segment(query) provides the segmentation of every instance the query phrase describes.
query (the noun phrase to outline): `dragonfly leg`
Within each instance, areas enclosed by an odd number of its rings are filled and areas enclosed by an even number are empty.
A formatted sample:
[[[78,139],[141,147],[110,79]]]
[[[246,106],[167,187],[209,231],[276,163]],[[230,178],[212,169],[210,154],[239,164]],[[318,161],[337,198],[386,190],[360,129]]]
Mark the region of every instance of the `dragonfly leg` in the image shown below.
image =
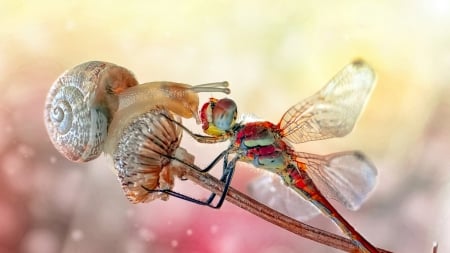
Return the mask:
[[[193,132],[189,129],[179,122],[171,118],[167,115],[163,113],[160,113],[160,115],[165,117],[165,118],[169,120],[181,128],[186,132],[193,138],[200,143],[216,143],[225,141],[229,138],[224,136],[222,137],[216,137],[203,135],[197,134]]]
[[[224,162],[224,169],[223,174],[220,179],[220,181],[225,183],[223,191],[220,198],[214,206],[212,203],[216,196],[215,192],[211,194],[206,201],[199,200],[189,196],[167,189],[162,190],[160,189],[155,190],[149,189],[144,186],[140,186],[150,193],[154,193],[158,192],[165,193],[171,196],[197,204],[207,206],[215,209],[219,209],[222,206],[225,199],[234,173],[236,162],[239,158],[239,156],[234,157],[230,163],[225,155]],[[199,168],[194,165],[188,165],[194,168],[195,167]]]
[[[172,156],[166,154],[158,153],[159,155],[167,158],[170,160],[175,160],[193,169],[202,173],[208,172],[209,171],[219,162],[222,157],[227,157],[230,148],[228,148],[220,153],[210,164],[203,169],[193,164],[188,163],[183,160],[176,157]]]
[[[223,168],[223,172],[221,177],[220,180],[221,182],[225,182],[227,175],[226,171],[225,171],[227,167],[228,161],[228,156],[224,156]],[[212,203],[217,194],[213,193],[209,196],[207,202]],[[221,204],[220,205],[220,206],[216,205],[217,210],[219,208],[220,208]],[[224,190],[225,192],[225,187]],[[223,195],[223,192],[222,193]],[[220,200],[219,201],[220,203]]]
[[[193,164],[188,163],[176,157],[174,157],[164,154],[159,153],[159,155],[163,156],[171,160],[175,160],[189,167],[202,173],[205,173],[212,169],[218,162],[220,159],[224,158],[223,173],[220,179],[220,181],[225,183],[223,191],[219,200],[216,205],[211,204],[216,197],[216,193],[211,193],[207,200],[203,201],[194,198],[168,189],[149,189],[144,186],[140,186],[150,193],[154,193],[158,192],[165,193],[171,196],[191,202],[197,204],[211,207],[212,208],[219,209],[222,205],[224,201],[229,188],[230,184],[234,171],[236,162],[239,158],[239,156],[234,157],[232,161],[228,163],[228,154],[230,147],[222,152],[214,159],[212,163],[208,165],[204,170]]]
[[[224,156],[224,169],[223,174],[220,179],[220,181],[225,183],[224,188],[219,200],[216,205],[213,206],[209,205],[212,207],[218,209],[221,207],[225,199],[230,186],[231,181],[234,174],[236,164],[237,160],[239,160],[240,156],[236,155],[229,163],[227,157],[229,156]],[[207,202],[212,203],[212,202],[216,196],[216,193],[212,193],[208,199]]]
[[[213,208],[217,208],[209,203],[211,202],[199,200],[189,196],[182,194],[178,192],[173,191],[169,189],[165,189],[163,190],[159,189],[157,190],[153,189],[149,189],[144,186],[140,186],[143,188],[148,192],[151,193],[165,193],[171,196],[184,200],[188,201],[195,204],[212,207]]]

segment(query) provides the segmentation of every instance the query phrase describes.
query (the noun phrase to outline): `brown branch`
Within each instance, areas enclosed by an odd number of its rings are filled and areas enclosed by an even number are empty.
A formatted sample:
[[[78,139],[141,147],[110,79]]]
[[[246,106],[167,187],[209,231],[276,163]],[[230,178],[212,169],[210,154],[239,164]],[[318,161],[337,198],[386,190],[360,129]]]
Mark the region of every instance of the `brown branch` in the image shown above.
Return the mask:
[[[438,251],[438,244],[436,241],[433,246],[432,252],[435,253],[439,252]]]
[[[349,252],[358,252],[358,248],[354,245],[352,241],[348,239],[320,229],[307,225],[280,213],[260,203],[246,195],[230,187],[226,199],[227,200],[237,206],[269,222],[300,236],[334,248]],[[202,187],[220,196],[223,191],[224,184],[214,177],[206,173],[202,173],[188,167],[184,167],[184,177],[196,183]],[[392,253],[392,252],[382,249],[377,249],[381,253]]]

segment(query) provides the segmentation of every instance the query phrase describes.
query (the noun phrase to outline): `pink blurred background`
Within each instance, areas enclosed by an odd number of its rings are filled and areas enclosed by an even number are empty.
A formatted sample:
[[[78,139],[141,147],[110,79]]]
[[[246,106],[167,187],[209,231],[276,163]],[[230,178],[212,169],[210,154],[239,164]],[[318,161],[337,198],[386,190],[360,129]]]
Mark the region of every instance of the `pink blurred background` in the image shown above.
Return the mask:
[[[43,106],[46,93],[56,77],[66,69],[87,60],[105,60],[132,69],[140,82],[168,80],[193,84],[228,80],[240,111],[276,122],[289,107],[318,90],[342,67],[356,57],[362,57],[372,64],[378,75],[378,83],[370,101],[356,128],[348,137],[299,145],[298,150],[323,154],[337,151],[356,149],[364,151],[378,167],[379,177],[377,186],[371,197],[359,211],[351,212],[336,204],[344,216],[374,245],[397,252],[430,252],[434,240],[440,243],[440,252],[450,252],[450,95],[450,2],[442,0],[420,1],[330,1],[314,2],[289,0],[278,3],[271,1],[187,1],[131,1],[121,2],[99,1],[0,1],[0,176],[0,252],[48,253],[61,252],[218,252],[338,252],[332,249],[296,236],[227,203],[218,211],[174,199],[138,205],[128,203],[108,163],[102,158],[86,164],[72,164],[58,154],[49,141],[43,122]],[[198,144],[185,135],[183,146],[195,154],[198,166],[207,165],[225,146],[207,146]],[[246,183],[255,175],[250,168],[238,169],[232,185],[244,191]],[[339,234],[332,223],[323,217],[317,217],[308,223]],[[191,184],[177,189],[206,196]],[[199,132],[201,127],[187,121],[189,127]]]

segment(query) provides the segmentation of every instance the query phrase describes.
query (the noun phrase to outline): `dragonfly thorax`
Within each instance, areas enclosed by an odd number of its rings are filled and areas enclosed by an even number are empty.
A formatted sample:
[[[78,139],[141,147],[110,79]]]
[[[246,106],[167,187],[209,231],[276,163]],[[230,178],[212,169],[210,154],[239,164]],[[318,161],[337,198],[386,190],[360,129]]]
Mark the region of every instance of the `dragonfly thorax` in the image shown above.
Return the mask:
[[[288,154],[284,151],[289,150],[286,143],[279,137],[279,134],[276,130],[275,125],[269,122],[252,122],[241,126],[236,130],[235,139],[232,140],[237,151],[242,156],[242,160],[253,164],[254,166],[268,170],[276,173],[282,170],[286,167],[288,160]]]

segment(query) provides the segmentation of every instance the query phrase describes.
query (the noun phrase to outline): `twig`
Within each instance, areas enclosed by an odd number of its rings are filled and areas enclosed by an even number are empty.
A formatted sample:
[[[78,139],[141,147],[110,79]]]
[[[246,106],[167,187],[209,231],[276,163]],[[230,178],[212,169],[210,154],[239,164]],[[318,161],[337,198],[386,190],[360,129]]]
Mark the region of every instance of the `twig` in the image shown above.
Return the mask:
[[[334,248],[349,252],[358,252],[358,248],[354,245],[352,241],[348,239],[305,224],[280,213],[262,204],[242,193],[230,187],[226,199],[227,200],[237,206],[251,213],[264,219],[269,222],[289,231],[296,234],[319,243],[327,245]],[[202,187],[210,191],[219,195],[223,192],[224,184],[214,177],[206,173],[199,172],[186,166],[184,169],[184,177],[196,183]],[[382,249],[378,249],[380,253],[392,253],[392,252]]]
[[[438,244],[436,241],[433,246],[432,252],[435,253],[439,252],[438,251]]]

